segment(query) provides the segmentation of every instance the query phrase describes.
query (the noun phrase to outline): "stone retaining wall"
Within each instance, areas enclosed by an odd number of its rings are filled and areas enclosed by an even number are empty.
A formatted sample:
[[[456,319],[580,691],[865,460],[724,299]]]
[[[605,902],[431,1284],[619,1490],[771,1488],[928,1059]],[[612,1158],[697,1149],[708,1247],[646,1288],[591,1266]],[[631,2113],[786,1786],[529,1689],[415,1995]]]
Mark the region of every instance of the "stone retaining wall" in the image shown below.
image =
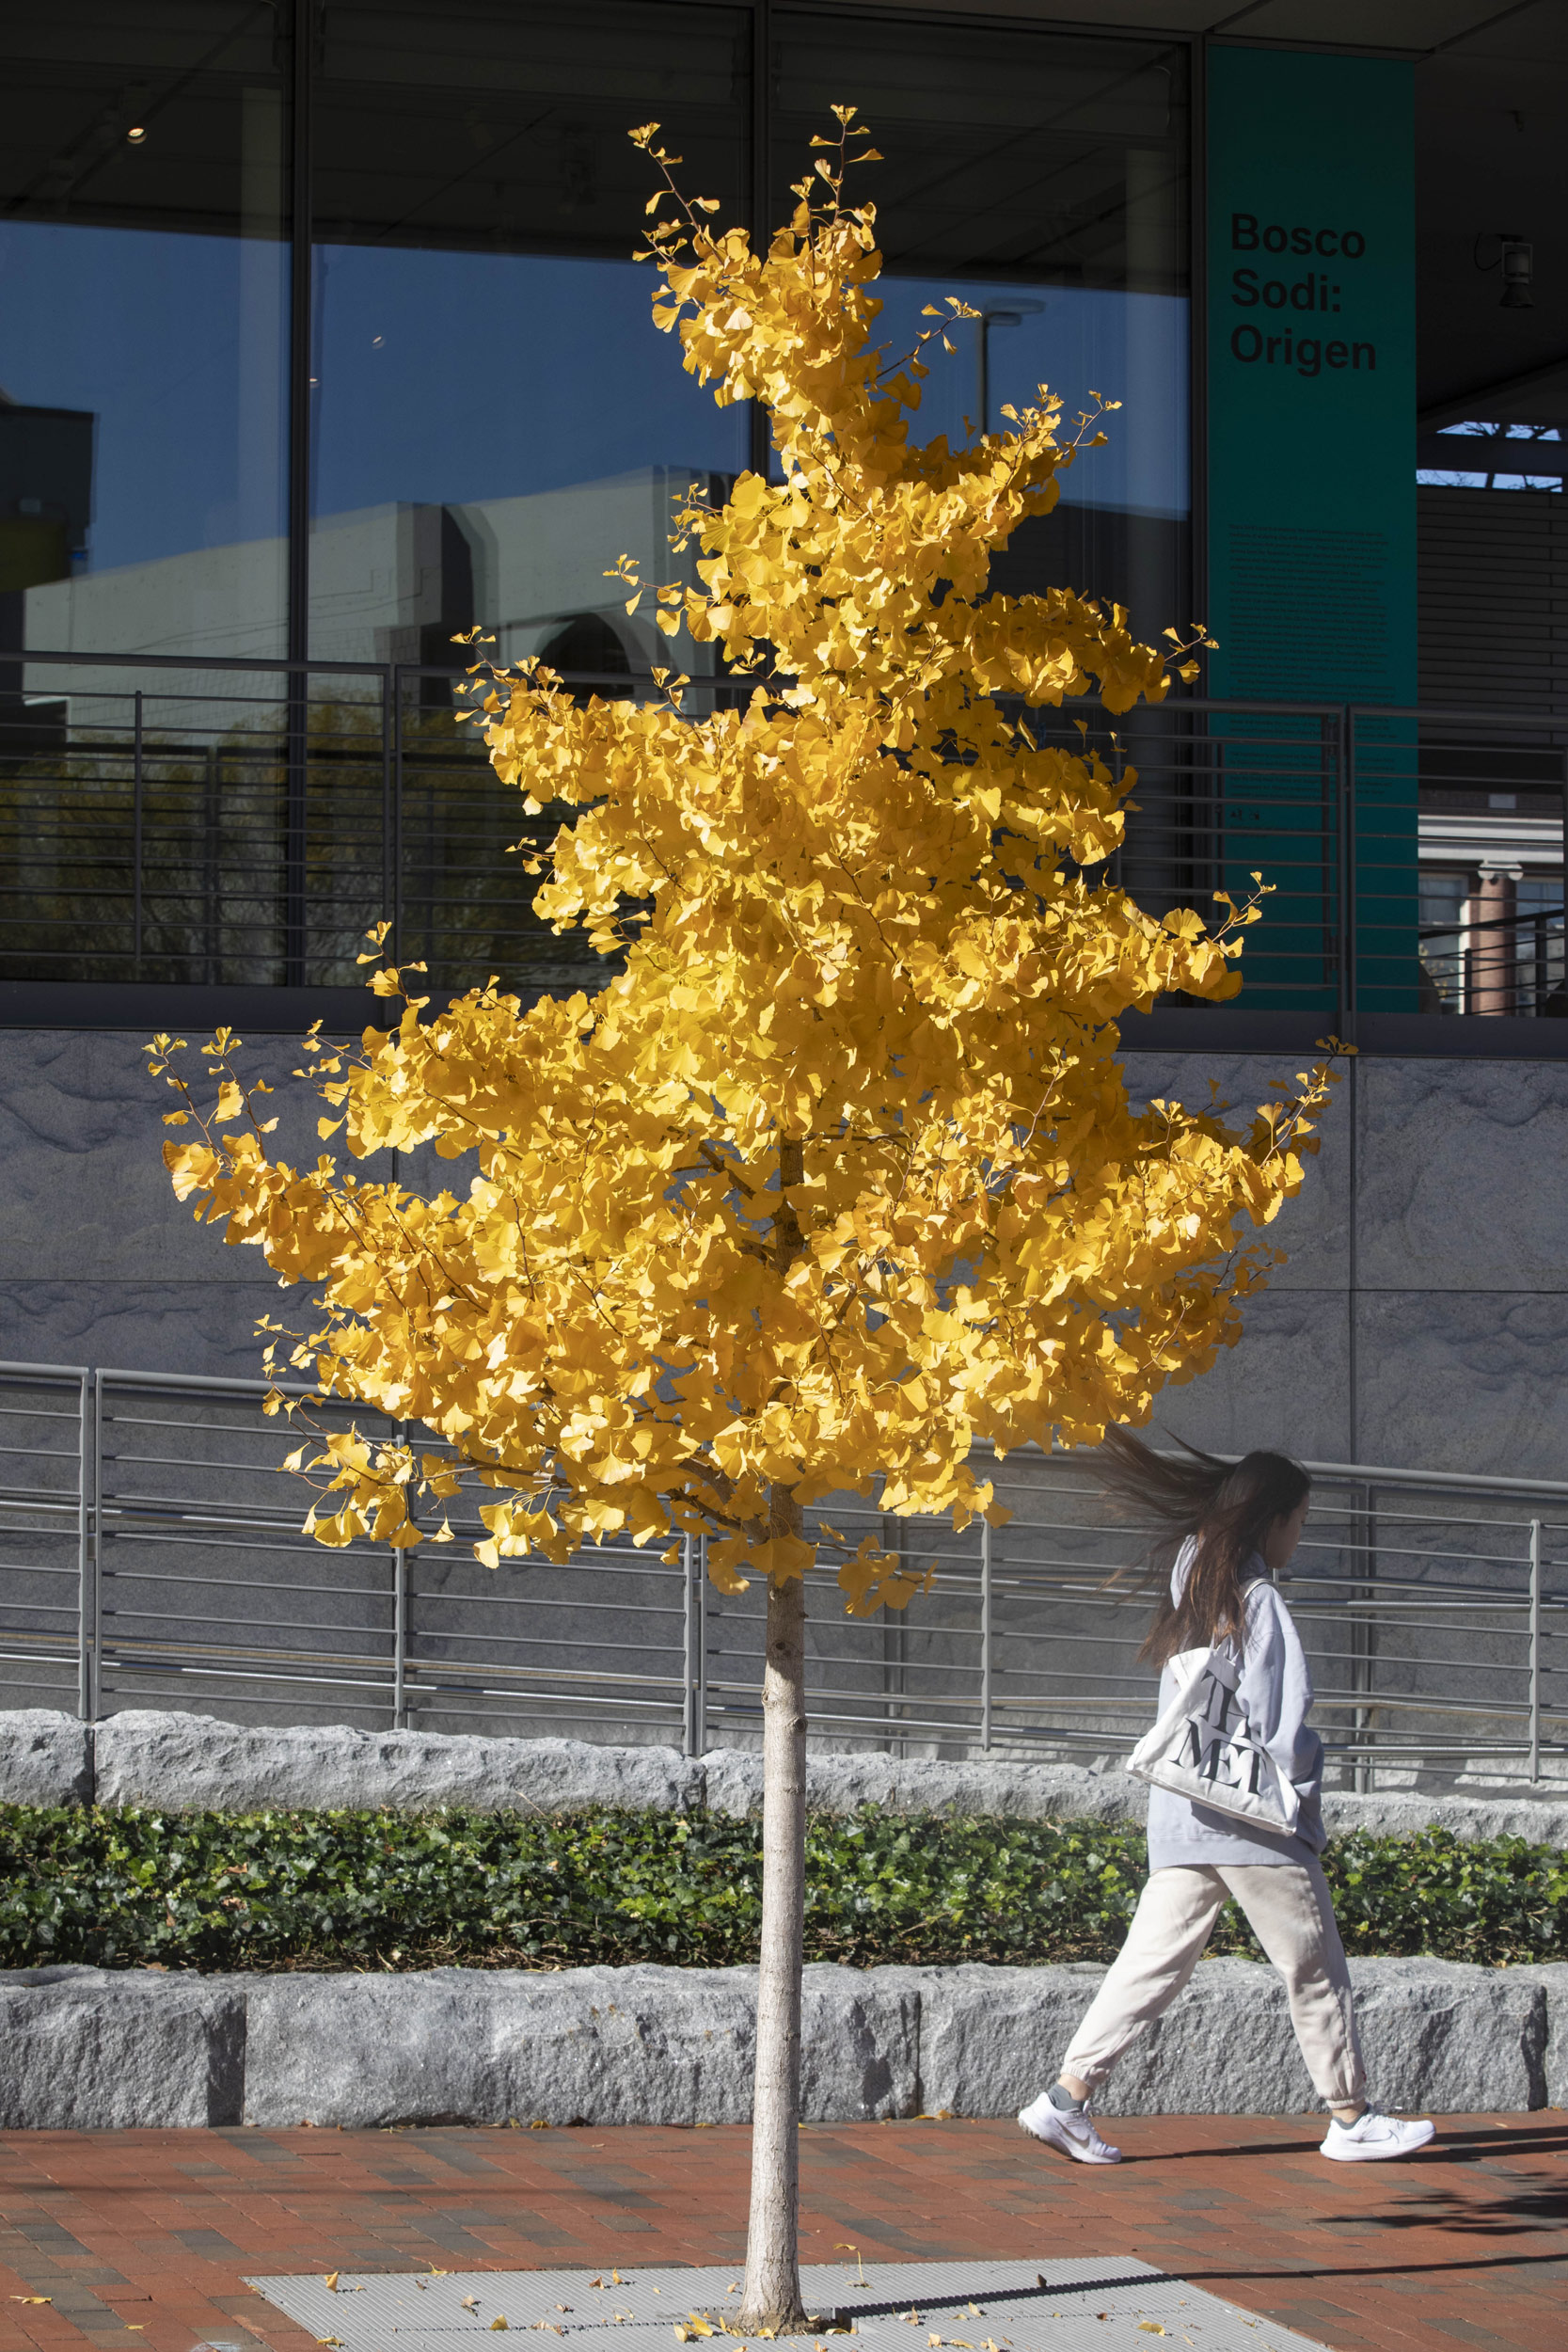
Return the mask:
[[[546,2122],[698,2124],[749,2120],[754,2047],[756,1975],[751,1969],[585,1968],[552,1974],[469,1971],[224,1978],[65,1966],[0,1973],[0,2129],[119,2128]],[[805,1969],[803,2110],[807,2122],[860,2122],[926,2114],[1007,2116],[1053,2077],[1069,2032],[1104,1974],[1099,1966],[851,1969],[819,1963]],[[1373,2098],[1409,2112],[1513,2111],[1568,2102],[1568,1964],[1499,1971],[1421,1960],[1352,1962]],[[1101,2105],[1106,2113],[1300,2114],[1319,2106],[1295,2047],[1280,1979],[1265,1965],[1227,1958],[1202,1963],[1188,1992],[1126,2058]]]
[[[223,1977],[60,1966],[0,1973],[0,2128],[75,2128],[470,2122],[720,2122],[748,2119],[754,2044],[755,1972],[656,1967]],[[694,1760],[664,1748],[327,1729],[251,1730],[200,1716],[131,1711],[90,1728],[65,1715],[35,1710],[0,1716],[0,1802],[246,1811],[283,1807],[578,1811],[592,1807],[751,1813],[760,1804],[760,1758],[726,1749]],[[1008,2115],[1045,2081],[1103,1972],[1098,1965],[843,1968],[807,1967],[803,2109],[810,2122],[863,2121],[927,2113]],[[1352,1962],[1375,2099],[1391,2106],[1457,2113],[1568,2104],[1568,1963],[1501,1970],[1398,1958]],[[1316,2106],[1273,1969],[1225,1958],[1203,1963],[1182,2000],[1127,2056],[1103,2104],[1107,2113],[1292,2113]],[[810,1803],[827,1812],[872,1803],[898,1811],[1119,1820],[1139,1816],[1144,1789],[1121,1772],[1064,1766],[818,1756],[808,1763]],[[1328,1799],[1329,1826],[1404,1833],[1438,1823],[1463,1836],[1568,1840],[1568,1804],[1393,1794]]]
[[[363,1809],[574,1812],[595,1808],[681,1810],[705,1805],[733,1816],[757,1811],[761,1801],[761,1756],[749,1751],[722,1748],[697,1759],[657,1746],[616,1747],[556,1739],[490,1739],[423,1732],[366,1732],[343,1726],[255,1729],[199,1715],[149,1710],[122,1712],[91,1728],[64,1714],[26,1709],[0,1715],[0,1802],[55,1805],[86,1803],[177,1810]],[[1141,1820],[1148,1790],[1119,1770],[1008,1761],[943,1762],[882,1756],[814,1755],[808,1760],[808,1799],[816,1811],[844,1812],[864,1803],[909,1814],[951,1812],[1028,1819]],[[1395,1836],[1440,1825],[1465,1838],[1520,1835],[1538,1842],[1568,1844],[1568,1798],[1502,1792],[1465,1797],[1396,1790],[1363,1795],[1330,1793],[1323,1807],[1331,1833],[1360,1828]]]

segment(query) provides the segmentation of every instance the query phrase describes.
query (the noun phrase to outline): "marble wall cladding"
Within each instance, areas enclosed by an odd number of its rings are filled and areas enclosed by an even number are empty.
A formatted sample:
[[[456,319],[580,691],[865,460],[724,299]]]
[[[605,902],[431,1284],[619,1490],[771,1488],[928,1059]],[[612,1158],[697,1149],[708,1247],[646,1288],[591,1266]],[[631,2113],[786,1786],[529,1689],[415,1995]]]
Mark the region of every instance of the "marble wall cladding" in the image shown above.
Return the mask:
[[[1347,1073],[1317,1123],[1318,1151],[1307,1162],[1302,1189],[1257,1237],[1288,1253],[1288,1263],[1272,1276],[1273,1287],[1326,1290],[1344,1287],[1348,1279],[1354,1089]],[[1129,1091],[1136,1106],[1156,1098],[1179,1101],[1191,1109],[1208,1109],[1213,1080],[1216,1103],[1232,1127],[1248,1127],[1259,1106],[1278,1097],[1277,1080],[1290,1091],[1307,1063],[1300,1055],[1166,1055],[1131,1051],[1123,1057]]]
[[[260,1379],[263,1341],[255,1330],[262,1314],[289,1323],[296,1295],[266,1280],[263,1267],[261,1281],[188,1279],[136,1281],[94,1277],[33,1280],[0,1277],[0,1357],[7,1360]],[[244,1270],[253,1275],[260,1263],[258,1252],[245,1252]],[[208,1240],[216,1256],[221,1247]]]
[[[1167,1387],[1155,1402],[1149,1437],[1158,1443],[1162,1433],[1227,1453],[1278,1447],[1307,1459],[1346,1460],[1352,1442],[1350,1359],[1351,1315],[1348,1291],[1280,1288],[1259,1294],[1248,1307],[1244,1333],[1234,1348],[1220,1350],[1211,1370],[1185,1385]]]
[[[0,1030],[0,1181],[7,1210],[0,1221],[0,1355],[9,1359],[261,1376],[261,1346],[253,1327],[262,1312],[288,1319],[291,1296],[269,1279],[259,1250],[226,1246],[176,1200],[162,1157],[165,1113],[178,1098],[147,1075],[139,1037],[131,1033]],[[283,1079],[300,1059],[297,1040],[268,1036],[250,1042],[245,1064],[274,1084],[291,1150],[314,1156],[313,1104],[290,1100]],[[193,1086],[205,1066],[187,1056]]]
[[[1561,1175],[1568,1159],[1568,1062],[1369,1059],[1358,1068],[1357,1282],[1372,1290],[1391,1292],[1508,1293],[1568,1291],[1568,1191]]]
[[[1357,1458],[1374,1463],[1559,1480],[1568,1475],[1568,1296],[1558,1291],[1389,1290],[1360,1292],[1355,1299]]]
[[[55,1032],[0,1029],[0,1180],[8,1207],[0,1232],[0,1279],[81,1282],[255,1283],[259,1270],[257,1252],[221,1248],[176,1200],[162,1158],[165,1112],[178,1107],[178,1098],[147,1075],[139,1037],[120,1032]],[[291,1150],[315,1156],[314,1104],[297,1100],[304,1090],[280,1085],[274,1099]],[[275,1083],[300,1061],[297,1040],[270,1037],[249,1041],[244,1063]],[[198,1054],[183,1057],[195,1087],[204,1069]]]
[[[1244,1338],[1194,1382],[1167,1390],[1156,1406],[1156,1426],[1225,1450],[1282,1441],[1311,1456],[1561,1474],[1568,1449],[1568,1193],[1558,1174],[1568,1152],[1568,1062],[1361,1058],[1325,1113],[1303,1188],[1263,1237],[1290,1254],[1248,1312]],[[228,1248],[175,1201],[161,1160],[167,1091],[148,1082],[135,1033],[0,1030],[0,1358],[234,1375],[259,1372],[258,1315],[291,1313],[253,1250]],[[1211,1079],[1238,1121],[1295,1075],[1301,1056],[1132,1052],[1125,1059],[1132,1097],[1208,1102]],[[278,1085],[279,1138],[293,1156],[315,1157],[317,1101],[287,1077],[301,1057],[292,1035],[250,1039],[246,1064]],[[430,1183],[463,1188],[465,1167],[431,1162]],[[426,1170],[404,1162],[404,1181],[424,1182]]]
[[[179,1107],[179,1097],[149,1076],[138,1033],[0,1029],[0,1359],[260,1377],[261,1346],[253,1327],[261,1313],[293,1323],[301,1302],[271,1280],[258,1248],[228,1246],[176,1200],[163,1159],[166,1112]],[[275,1147],[298,1163],[311,1164],[323,1148],[315,1126],[325,1105],[290,1075],[302,1062],[299,1039],[264,1033],[245,1039],[238,1069],[274,1088],[266,1111],[279,1120]],[[401,1180],[462,1190],[468,1179],[466,1165],[421,1152],[398,1160]],[[205,1065],[193,1050],[180,1063],[199,1100]],[[378,1180],[390,1171],[389,1158],[369,1168]]]

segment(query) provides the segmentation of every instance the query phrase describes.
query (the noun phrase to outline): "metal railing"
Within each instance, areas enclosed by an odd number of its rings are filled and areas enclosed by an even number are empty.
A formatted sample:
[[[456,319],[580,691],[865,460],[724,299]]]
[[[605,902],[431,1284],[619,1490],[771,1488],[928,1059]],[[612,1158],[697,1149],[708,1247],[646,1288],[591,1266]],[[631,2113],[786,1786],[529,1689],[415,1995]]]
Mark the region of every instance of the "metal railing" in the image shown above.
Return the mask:
[[[1443,1010],[1458,1013],[1568,1016],[1568,936],[1561,904],[1450,924],[1421,927],[1421,962],[1442,1000]]]
[[[27,652],[0,665],[0,978],[357,988],[361,934],[387,918],[396,956],[427,964],[433,988],[463,988],[492,974],[524,991],[579,977],[594,961],[536,922],[514,843],[548,838],[555,818],[529,818],[490,770],[475,727],[459,722],[453,673],[421,664],[331,663]],[[1209,701],[1182,696],[1112,721],[1090,701],[1030,714],[1036,733],[1078,750],[1077,721],[1114,770],[1137,767],[1136,804],[1113,874],[1151,911],[1250,893],[1259,869],[1274,889],[1245,960],[1247,1007],[1307,1013],[1349,1034],[1356,1011],[1560,1011],[1561,940],[1531,912],[1489,906],[1510,977],[1492,989],[1434,969],[1450,953],[1419,919],[1419,875],[1487,856],[1484,838],[1535,827],[1530,855],[1560,887],[1568,716]],[[753,681],[696,676],[685,699],[696,714],[748,697]],[[574,688],[634,697],[656,691],[651,675],[573,675]],[[1440,839],[1433,822],[1457,811],[1467,819]]]
[[[589,1549],[567,1567],[509,1563],[494,1575],[474,1563],[464,1539],[482,1535],[473,1492],[452,1506],[455,1545],[399,1550],[363,1541],[328,1551],[301,1532],[306,1495],[278,1467],[300,1433],[262,1411],[263,1383],[6,1363],[0,1377],[0,1706],[54,1705],[96,1720],[128,1707],[184,1708],[253,1722],[316,1723],[675,1741],[691,1753],[756,1737],[760,1724],[763,1596],[721,1597],[706,1581],[701,1542],[682,1540],[674,1559],[612,1543]],[[1314,1671],[1320,1721],[1336,1772],[1348,1786],[1432,1774],[1543,1779],[1568,1760],[1568,1485],[1318,1463],[1311,1516],[1286,1588]],[[997,1489],[1014,1515],[1002,1529],[895,1519],[852,1499],[823,1507],[834,1527],[866,1531],[934,1578],[904,1615],[847,1620],[829,1570],[811,1579],[809,1693],[814,1735],[835,1744],[926,1753],[1058,1756],[1123,1753],[1151,1719],[1156,1683],[1135,1660],[1148,1612],[1125,1577],[1142,1540],[1105,1507],[1089,1457],[1023,1452],[997,1466]]]

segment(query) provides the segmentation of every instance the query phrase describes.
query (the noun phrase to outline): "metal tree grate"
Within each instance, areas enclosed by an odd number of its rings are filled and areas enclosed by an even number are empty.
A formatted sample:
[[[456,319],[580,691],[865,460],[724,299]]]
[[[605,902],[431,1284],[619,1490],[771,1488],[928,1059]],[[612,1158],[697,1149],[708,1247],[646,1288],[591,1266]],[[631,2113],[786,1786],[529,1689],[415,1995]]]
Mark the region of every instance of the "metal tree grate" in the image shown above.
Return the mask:
[[[793,2341],[832,2352],[833,2315],[864,2352],[1146,2352],[1158,2337],[1197,2352],[1325,2352],[1321,2344],[1134,2260],[1107,2258],[1062,2263],[895,2263],[853,2269],[811,2265],[800,2274],[807,2308],[824,2314],[823,2336]],[[721,2333],[723,2315],[738,2311],[741,2270],[731,2268],[352,2274],[257,2278],[246,2281],[321,2343],[356,2351],[450,2352],[483,2334],[527,2331],[553,2334],[578,2352],[665,2352],[695,2317]]]

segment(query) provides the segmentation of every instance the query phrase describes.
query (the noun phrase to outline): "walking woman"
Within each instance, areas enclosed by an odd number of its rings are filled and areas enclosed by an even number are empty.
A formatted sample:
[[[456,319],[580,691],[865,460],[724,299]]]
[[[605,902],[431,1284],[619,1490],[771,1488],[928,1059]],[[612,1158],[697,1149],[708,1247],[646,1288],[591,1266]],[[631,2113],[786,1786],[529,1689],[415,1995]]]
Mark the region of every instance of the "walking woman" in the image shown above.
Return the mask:
[[[1161,1529],[1149,1559],[1162,1593],[1141,1657],[1162,1668],[1159,1722],[1129,1764],[1151,1782],[1148,1820],[1148,1878],[1123,1947],[1073,2038],[1057,2082],[1021,2112],[1018,2122],[1037,2138],[1082,2163],[1117,2163],[1120,2153],[1098,2135],[1090,2099],[1136,2036],[1186,1987],[1228,1894],[1287,1984],[1291,2019],[1309,2075],[1332,2115],[1321,2153],[1336,2161],[1372,2161],[1405,2155],[1433,2138],[1433,2123],[1387,2117],[1367,2104],[1347,1966],[1319,1855],[1325,1841],[1321,1814],[1322,1742],[1306,1722],[1314,1697],[1299,1637],[1273,1579],[1287,1567],[1301,1537],[1311,1484],[1300,1466],[1281,1454],[1256,1451],[1233,1466],[1192,1451],[1186,1458],[1162,1458],[1128,1433],[1112,1431],[1102,1453],[1103,1482]]]

